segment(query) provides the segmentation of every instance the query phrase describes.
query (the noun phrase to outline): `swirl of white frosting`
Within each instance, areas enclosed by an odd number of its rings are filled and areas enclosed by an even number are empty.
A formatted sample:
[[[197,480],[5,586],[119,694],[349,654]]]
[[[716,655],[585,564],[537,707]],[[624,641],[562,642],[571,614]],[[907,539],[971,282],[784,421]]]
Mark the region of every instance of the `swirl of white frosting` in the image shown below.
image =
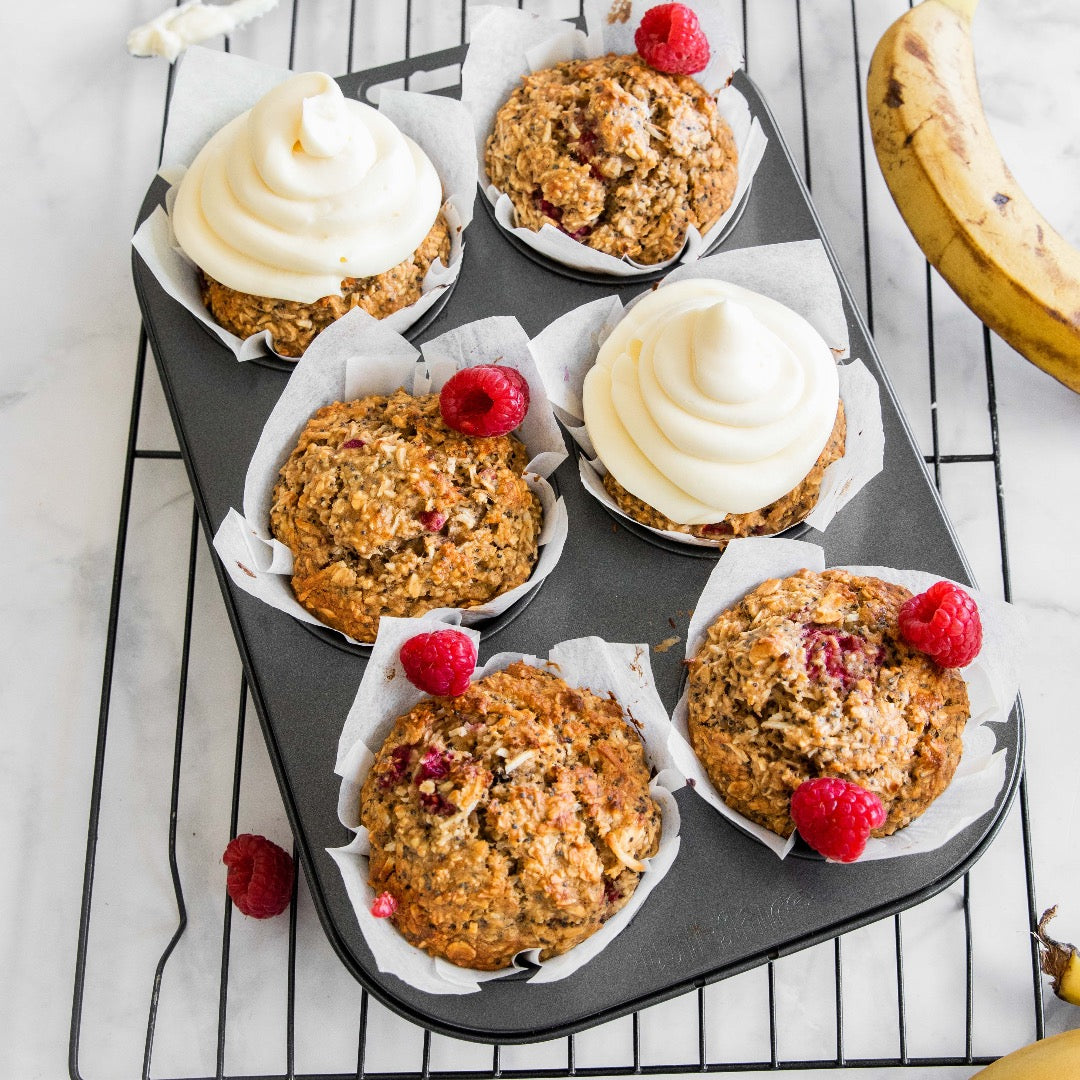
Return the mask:
[[[180,183],[172,217],[177,240],[188,256],[206,273],[234,290],[307,304],[329,295],[341,295],[341,280],[378,275],[405,259],[420,245],[438,215],[442,199],[440,180],[426,154],[379,112],[359,102],[346,99],[331,76],[316,72],[296,75],[271,90],[249,110],[222,128],[204,146]]]
[[[585,425],[599,459],[625,489],[679,524],[710,524],[728,515],[757,511],[793,489],[810,471],[829,438],[838,409],[839,387],[835,358],[823,339],[806,320],[785,306],[763,295],[711,278],[667,284],[644,297],[629,310],[602,346],[583,387]]]

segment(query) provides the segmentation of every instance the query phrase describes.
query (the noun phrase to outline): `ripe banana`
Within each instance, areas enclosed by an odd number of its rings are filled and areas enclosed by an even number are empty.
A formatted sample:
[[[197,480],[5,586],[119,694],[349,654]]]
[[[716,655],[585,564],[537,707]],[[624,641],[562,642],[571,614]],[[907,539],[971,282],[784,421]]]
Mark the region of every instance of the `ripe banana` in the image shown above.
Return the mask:
[[[1080,1029],[1065,1032],[1026,1046],[998,1060],[976,1074],[971,1080],[1073,1080],[1080,1075]]]
[[[1058,997],[1074,1005],[1080,1005],[1080,955],[1072,944],[1057,942],[1046,933],[1046,927],[1057,911],[1056,905],[1043,913],[1039,921],[1035,935],[1040,945],[1040,965],[1043,972],[1052,976],[1052,986]]]
[[[1022,355],[1072,389],[1080,392],[1080,255],[1044,220],[1021,190],[1002,159],[986,121],[976,81],[970,22],[978,0],[922,0],[893,23],[876,47],[868,71],[867,96],[870,126],[878,160],[895,202],[927,258],[971,310]]]

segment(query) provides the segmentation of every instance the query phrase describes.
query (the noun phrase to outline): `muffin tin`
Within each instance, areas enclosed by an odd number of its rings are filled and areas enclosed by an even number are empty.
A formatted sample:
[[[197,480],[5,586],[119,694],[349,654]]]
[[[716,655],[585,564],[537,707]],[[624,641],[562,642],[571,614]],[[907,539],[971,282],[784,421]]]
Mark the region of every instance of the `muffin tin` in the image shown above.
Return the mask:
[[[550,986],[526,986],[517,978],[487,983],[479,993],[456,996],[428,995],[376,970],[328,849],[349,841],[335,814],[338,782],[333,770],[338,735],[364,670],[365,657],[336,647],[299,623],[236,589],[217,559],[213,562],[313,899],[328,938],[348,969],[387,1006],[430,1029],[461,1038],[505,1044],[554,1038],[610,1019],[792,952],[908,907],[946,887],[980,856],[1000,825],[1019,782],[1024,736],[1019,705],[994,734],[1007,756],[1007,779],[991,812],[933,853],[840,868],[807,858],[779,859],[716,815],[689,787],[678,793],[684,845],[671,871],[622,936],[572,977]],[[481,658],[508,648],[543,655],[558,641],[590,634],[653,645],[685,632],[687,617],[714,563],[700,552],[657,546],[616,522],[581,487],[573,454],[555,476],[570,516],[570,537],[558,568],[511,621],[488,631]],[[239,363],[163,291],[136,255],[132,258],[136,289],[203,527],[211,537],[231,506],[240,505],[248,460],[288,374],[260,363]],[[829,251],[844,297],[853,356],[862,357],[879,382],[886,442],[884,471],[843,510],[821,539],[828,564],[878,564],[922,569],[970,582],[969,570],[835,260]],[[482,211],[468,228],[463,272],[445,305],[428,325],[410,335],[420,341],[483,315],[514,314],[531,336],[565,311],[615,291],[627,301],[649,283],[581,281],[525,257]],[[725,249],[824,237],[808,196],[765,103],[749,78],[740,72],[735,79],[770,141],[744,212],[721,246]],[[651,657],[659,694],[669,710],[677,700],[682,674],[682,642]],[[346,93],[364,97],[369,88],[431,66],[422,57],[339,80]],[[140,211],[140,222],[164,199],[165,183],[155,178]],[[440,53],[438,67],[461,56]]]

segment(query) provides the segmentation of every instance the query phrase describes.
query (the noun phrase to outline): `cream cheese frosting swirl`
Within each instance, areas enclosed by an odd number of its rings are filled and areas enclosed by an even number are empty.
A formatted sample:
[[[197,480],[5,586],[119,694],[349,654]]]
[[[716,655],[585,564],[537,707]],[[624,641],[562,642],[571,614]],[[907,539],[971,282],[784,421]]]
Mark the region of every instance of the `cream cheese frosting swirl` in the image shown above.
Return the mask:
[[[698,525],[761,509],[792,490],[809,473],[828,440],[838,411],[839,385],[836,362],[827,344],[806,320],[782,304],[760,294],[714,279],[697,279],[662,286],[632,306],[602,346],[582,388],[585,425],[600,461],[624,488],[678,524]]]
[[[392,268],[416,250],[436,220],[442,202],[441,185],[433,165],[424,152],[375,109],[344,97],[331,76],[315,72],[294,76],[271,90],[250,109],[218,131],[198,154],[180,184],[171,219],[181,248],[204,272],[230,288],[255,295],[305,303],[341,293],[342,279],[373,276]]]

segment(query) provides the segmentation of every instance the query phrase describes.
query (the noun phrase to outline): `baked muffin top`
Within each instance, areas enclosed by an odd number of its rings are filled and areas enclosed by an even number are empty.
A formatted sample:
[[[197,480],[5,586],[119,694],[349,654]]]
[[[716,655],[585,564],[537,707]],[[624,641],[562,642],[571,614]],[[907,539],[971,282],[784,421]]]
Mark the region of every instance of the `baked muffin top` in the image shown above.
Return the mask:
[[[879,795],[888,814],[884,825],[871,835],[886,836],[917,818],[947,786],[961,757],[962,733],[970,712],[964,678],[907,645],[901,638],[896,620],[900,606],[911,594],[901,586],[839,570],[801,571],[790,578],[767,580],[713,622],[698,653],[689,666],[689,728],[692,745],[725,802],[750,819],[785,837],[795,828],[789,813],[790,797],[802,781],[819,776],[843,777]]]
[[[536,231],[547,222],[587,245],[617,257],[627,256],[645,264],[663,261],[678,253],[691,224],[704,233],[731,204],[737,180],[737,152],[731,130],[717,111],[714,99],[692,77],[659,73],[636,55],[610,56],[564,62],[526,76],[499,111],[486,145],[485,164],[490,182],[511,197],[519,226]]]
[[[321,620],[361,641],[374,641],[380,615],[413,616],[441,606],[478,606],[527,580],[536,561],[541,507],[522,476],[529,457],[523,444],[513,436],[468,437],[447,427],[440,416],[438,394],[413,396],[400,389],[391,395],[375,395],[325,406],[312,417],[278,476],[270,514],[271,533],[290,548],[294,557],[292,584],[298,600]]]
[[[662,814],[649,793],[649,771],[640,737],[615,700],[571,687],[555,674],[518,662],[475,682],[462,697],[426,699],[397,719],[376,757],[360,794],[360,817],[370,837],[370,883],[376,893],[389,892],[398,902],[391,920],[410,943],[461,966],[491,971],[507,967],[519,951],[537,948],[544,959],[570,949],[600,928],[631,897],[647,858],[658,849]]]

